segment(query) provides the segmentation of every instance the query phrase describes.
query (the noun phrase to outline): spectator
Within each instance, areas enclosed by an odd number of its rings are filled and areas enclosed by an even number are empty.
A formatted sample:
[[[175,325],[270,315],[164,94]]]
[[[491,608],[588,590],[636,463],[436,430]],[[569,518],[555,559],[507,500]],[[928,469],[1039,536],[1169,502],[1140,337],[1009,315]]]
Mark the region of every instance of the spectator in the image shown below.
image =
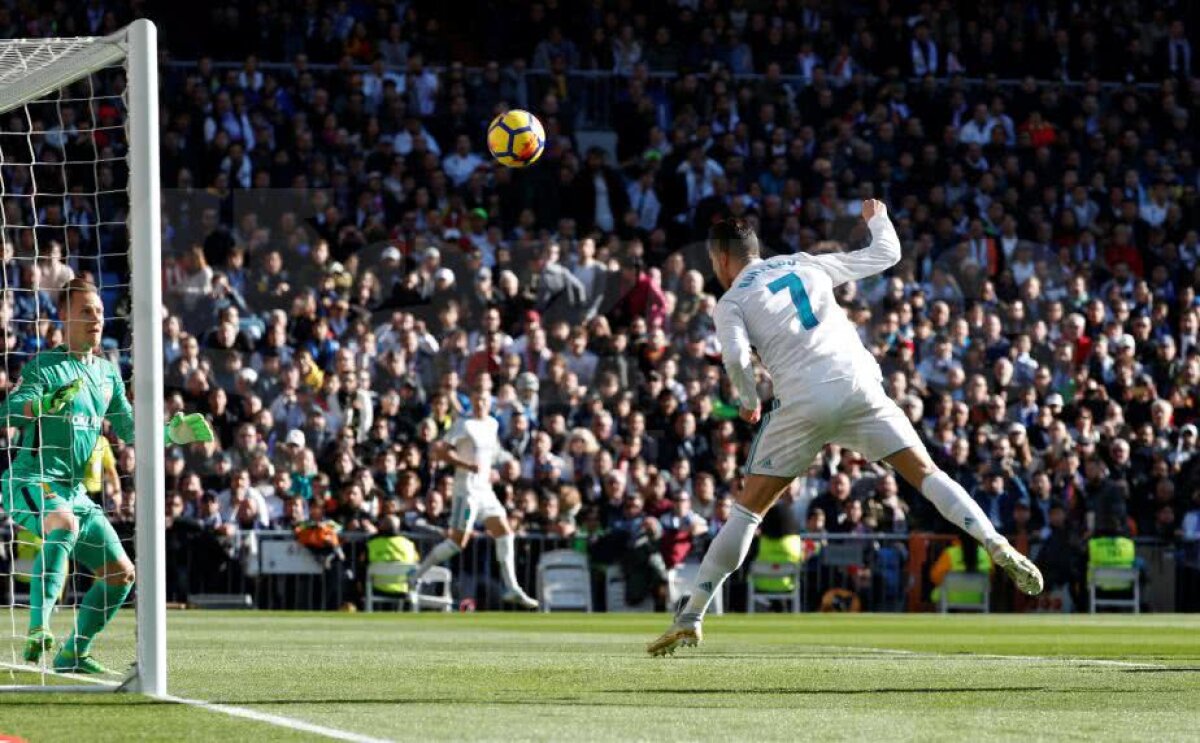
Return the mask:
[[[990,573],[992,566],[990,558],[983,546],[975,543],[964,532],[942,551],[930,572],[930,579],[934,586],[930,599],[936,603],[941,600],[942,586],[947,575],[952,572],[959,573]],[[978,591],[965,590],[950,593],[947,599],[953,603],[982,603],[983,598]]]
[[[564,509],[563,504],[567,499],[576,501],[573,505],[578,505],[575,496],[567,497],[571,491],[564,489],[562,499],[556,493],[545,493],[539,498],[536,512],[525,523],[526,529],[532,533],[540,533],[548,536],[564,538],[572,536],[576,532],[576,527],[569,509]]]
[[[757,555],[753,558],[757,562],[781,565],[793,564],[798,565],[805,559],[804,545],[800,536],[801,532],[800,523],[787,497],[777,502],[763,517]],[[768,593],[784,593],[793,590],[795,579],[786,575],[778,578],[768,577],[757,577],[753,579],[757,591]],[[818,523],[814,521],[811,526],[817,527]],[[823,531],[823,524],[816,530]]]
[[[569,324],[579,321],[585,314],[587,301],[586,290],[582,283],[562,265],[558,263],[558,248],[551,244],[543,250],[533,266],[534,273],[530,287],[534,306],[545,324],[551,325],[559,321],[565,321]]]
[[[619,300],[613,310],[613,315],[620,322],[632,323],[637,318],[644,320],[650,328],[661,328],[665,322],[666,314],[665,298],[661,288],[656,285],[652,277],[643,271],[643,267],[640,261],[635,259],[631,262],[622,264],[620,278]]]
[[[443,168],[454,186],[463,186],[467,180],[484,162],[479,156],[471,151],[471,138],[463,133],[456,138],[455,151],[443,159]]]
[[[671,498],[672,509],[659,520],[663,530],[661,548],[665,565],[669,569],[685,561],[692,552],[698,538],[703,537],[708,531],[708,525],[704,518],[694,512],[690,495],[685,491],[678,491]]]
[[[415,564],[419,561],[419,555],[415,544],[401,533],[401,521],[396,515],[385,515],[380,518],[379,531],[367,541],[366,556],[368,566],[390,563]],[[404,596],[411,589],[406,575],[389,575],[371,577],[373,591],[386,597]]]
[[[830,479],[828,489],[814,500],[809,507],[809,515],[818,510],[825,514],[826,522],[830,520],[829,514],[834,514],[833,519],[835,519],[844,511],[845,505],[850,498],[851,484],[849,477],[839,472]]]
[[[1004,470],[993,466],[983,477],[973,496],[998,530],[1002,532],[1011,531],[1014,524],[1014,510],[1018,502],[1027,498],[1015,480],[1006,476]]]
[[[235,469],[232,475],[229,488],[218,495],[222,523],[237,523],[241,530],[265,529],[270,526],[271,516],[267,503],[263,496],[251,483],[249,473],[246,469]]]

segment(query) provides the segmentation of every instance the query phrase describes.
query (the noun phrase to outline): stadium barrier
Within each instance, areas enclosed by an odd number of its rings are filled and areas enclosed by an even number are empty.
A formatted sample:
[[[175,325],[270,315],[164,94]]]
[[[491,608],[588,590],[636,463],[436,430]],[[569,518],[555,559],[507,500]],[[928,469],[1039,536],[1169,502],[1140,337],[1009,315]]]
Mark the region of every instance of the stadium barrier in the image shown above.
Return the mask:
[[[332,610],[360,604],[366,575],[366,533],[343,532],[340,551],[318,554],[298,543],[290,530],[243,532],[228,539],[198,533],[185,551],[168,558],[167,585],[168,601],[177,605],[203,603],[206,596],[250,597],[252,607],[264,609]],[[447,563],[454,575],[454,594],[462,599],[464,608],[500,609],[503,590],[494,560],[493,541],[486,538],[474,538],[465,550]],[[519,581],[530,591],[535,586],[537,561],[544,551],[574,548],[573,539],[532,536],[516,539],[516,566]],[[407,533],[423,556],[442,538],[435,534]],[[229,603],[241,605],[240,599]]]
[[[272,609],[335,609],[361,604],[366,570],[365,533],[344,533],[340,554],[316,555],[296,541],[290,530],[242,532],[228,539],[197,532],[187,540],[173,543],[167,553],[167,597],[171,604]],[[802,534],[805,558],[799,568],[801,611],[838,611],[909,612],[932,611],[930,569],[951,538],[935,534]],[[1200,611],[1200,540],[1193,539],[1172,543],[1150,538],[1136,539],[1143,584],[1143,605],[1149,612]],[[463,609],[500,610],[502,589],[490,538],[476,538],[448,564],[455,576],[454,591]],[[1079,588],[1052,587],[1037,601],[1022,596],[998,573],[992,579],[991,605],[995,611],[1068,611],[1080,606]],[[585,539],[525,535],[516,539],[517,578],[528,591],[535,590],[537,562],[542,554],[559,548],[589,552]],[[648,611],[655,608],[650,600],[631,607],[622,597],[625,581],[620,567],[591,559],[593,605],[596,611]],[[725,611],[746,612],[749,561],[725,583],[723,603]],[[13,579],[14,557],[5,539],[0,548],[0,605],[8,606],[22,587]],[[442,537],[435,534],[407,533],[423,555]],[[1036,557],[1040,544],[1017,543]],[[688,587],[673,580],[674,596]],[[65,605],[69,605],[77,592],[68,591]],[[698,562],[700,552],[692,553],[688,562]]]
[[[290,530],[244,532],[225,540],[201,533],[167,551],[167,600],[174,605],[299,610],[331,610],[361,605],[366,573],[366,534],[344,532],[340,555],[317,555],[298,543]],[[945,535],[914,534],[802,534],[805,558],[799,569],[801,611],[923,612],[935,610],[929,573],[939,554],[952,540]],[[1150,538],[1136,539],[1144,610],[1159,612],[1200,611],[1200,539],[1172,543]],[[462,610],[500,610],[503,589],[495,563],[492,540],[480,536],[448,563],[454,575],[454,593]],[[1057,612],[1079,610],[1084,566],[1081,561],[1075,588],[1052,586],[1036,601],[1020,595],[1003,575],[992,574],[991,610]],[[559,549],[589,552],[586,539],[527,535],[516,538],[516,565],[519,582],[530,592],[535,591],[537,563],[543,553]],[[594,611],[651,611],[652,600],[630,607],[623,598],[624,580],[621,567],[590,559]],[[746,612],[749,561],[724,584],[723,610]],[[13,601],[13,554],[0,541],[0,607]],[[423,555],[441,538],[435,534],[407,533]],[[1041,545],[1017,543],[1036,557]],[[701,554],[696,550],[688,560],[697,563]],[[780,609],[762,603],[758,611]],[[689,587],[676,584],[675,595]],[[75,593],[68,592],[67,606]]]

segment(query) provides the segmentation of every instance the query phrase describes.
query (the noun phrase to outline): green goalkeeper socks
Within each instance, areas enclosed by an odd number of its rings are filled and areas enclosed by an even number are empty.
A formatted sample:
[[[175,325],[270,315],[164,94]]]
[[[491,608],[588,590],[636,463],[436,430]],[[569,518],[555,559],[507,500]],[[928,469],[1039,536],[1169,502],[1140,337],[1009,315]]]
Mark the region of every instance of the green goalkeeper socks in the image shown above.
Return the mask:
[[[75,632],[63,646],[63,650],[76,656],[85,656],[89,651],[92,640],[111,620],[125,601],[132,588],[132,584],[111,585],[101,580],[96,580],[85,594],[77,615]]]
[[[31,612],[30,617],[30,629],[47,628],[52,610],[61,593],[66,580],[68,560],[77,538],[76,532],[64,529],[56,529],[46,535],[41,549],[33,564],[30,591]]]

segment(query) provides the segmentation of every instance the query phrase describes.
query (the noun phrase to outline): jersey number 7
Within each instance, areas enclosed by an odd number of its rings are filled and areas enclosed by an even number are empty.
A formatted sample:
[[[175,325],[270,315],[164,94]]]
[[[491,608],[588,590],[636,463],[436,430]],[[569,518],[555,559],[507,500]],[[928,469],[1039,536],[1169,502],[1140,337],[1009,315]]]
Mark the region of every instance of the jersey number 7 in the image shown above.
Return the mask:
[[[785,289],[788,290],[803,328],[809,330],[817,326],[819,321],[812,310],[810,299],[799,276],[793,273],[784,275],[771,282],[767,287],[774,295]]]

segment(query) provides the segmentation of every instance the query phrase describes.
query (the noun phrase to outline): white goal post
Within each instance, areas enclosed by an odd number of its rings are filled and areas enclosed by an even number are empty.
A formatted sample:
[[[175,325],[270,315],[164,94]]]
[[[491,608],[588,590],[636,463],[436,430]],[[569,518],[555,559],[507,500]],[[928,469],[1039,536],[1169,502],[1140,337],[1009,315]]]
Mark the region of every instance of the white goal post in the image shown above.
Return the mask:
[[[134,481],[137,496],[134,519],[134,543],[136,550],[136,660],[131,674],[124,682],[81,687],[78,678],[58,678],[33,685],[5,686],[0,679],[0,689],[40,690],[125,689],[163,697],[167,690],[165,593],[164,420],[162,335],[161,216],[160,212],[157,31],[152,22],[142,19],[108,37],[0,40],[0,115],[40,102],[55,101],[48,96],[107,68],[124,66],[126,85],[123,95],[128,176],[128,260],[131,275],[121,289],[130,295],[128,316],[132,329],[132,393],[137,454]],[[18,663],[4,663],[5,670],[19,669]],[[97,184],[92,198],[101,193]],[[40,229],[35,216],[33,230]]]

